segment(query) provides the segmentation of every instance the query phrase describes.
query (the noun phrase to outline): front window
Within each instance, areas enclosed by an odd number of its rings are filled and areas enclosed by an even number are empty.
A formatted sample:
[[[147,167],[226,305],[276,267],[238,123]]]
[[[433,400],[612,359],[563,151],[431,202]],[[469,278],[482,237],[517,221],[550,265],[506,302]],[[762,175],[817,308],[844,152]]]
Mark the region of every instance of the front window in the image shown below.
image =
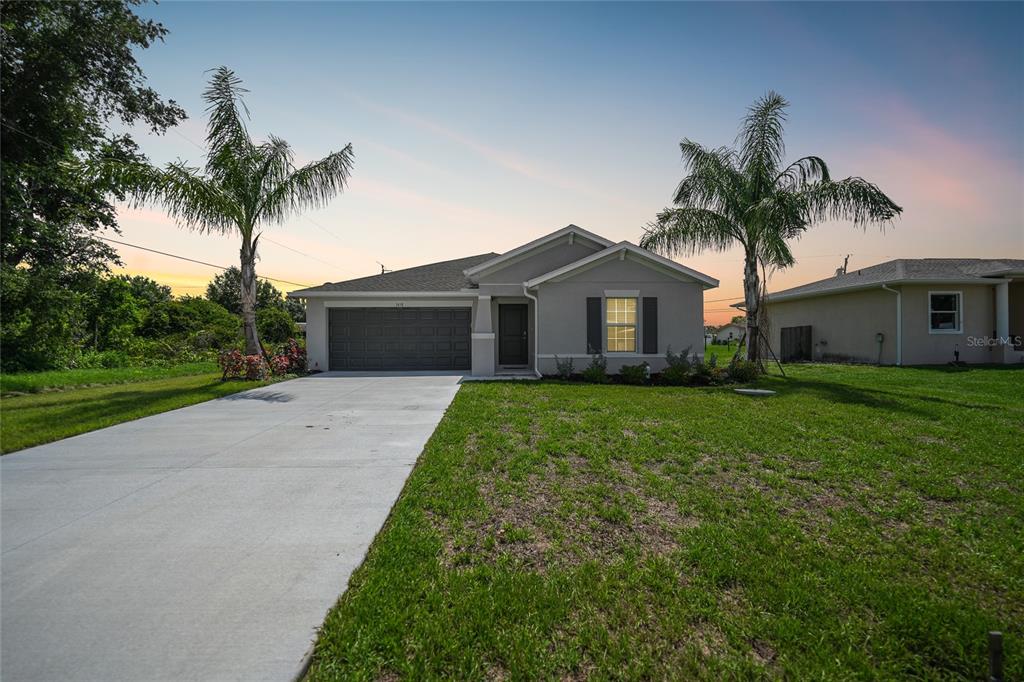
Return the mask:
[[[607,351],[612,352],[636,352],[636,346],[637,298],[606,298],[606,317]]]
[[[959,333],[961,329],[961,307],[962,302],[960,292],[929,292],[929,331],[933,333]]]

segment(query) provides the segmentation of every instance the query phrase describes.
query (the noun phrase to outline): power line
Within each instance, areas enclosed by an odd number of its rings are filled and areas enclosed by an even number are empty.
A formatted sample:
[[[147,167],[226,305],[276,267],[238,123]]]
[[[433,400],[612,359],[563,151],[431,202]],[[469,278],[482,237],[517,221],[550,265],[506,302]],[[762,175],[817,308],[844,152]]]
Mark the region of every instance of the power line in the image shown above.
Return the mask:
[[[158,250],[126,242],[100,236],[98,236],[99,239],[112,243],[130,247],[153,253],[186,261],[226,271],[228,267],[194,259]],[[267,276],[259,276],[258,278],[301,287],[309,287],[309,285]]]

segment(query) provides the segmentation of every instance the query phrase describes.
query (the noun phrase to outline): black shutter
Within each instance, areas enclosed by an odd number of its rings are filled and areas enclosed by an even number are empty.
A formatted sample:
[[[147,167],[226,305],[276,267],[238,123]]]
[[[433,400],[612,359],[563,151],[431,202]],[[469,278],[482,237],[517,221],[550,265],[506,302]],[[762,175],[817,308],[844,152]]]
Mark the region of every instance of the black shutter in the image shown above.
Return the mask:
[[[657,354],[658,350],[658,332],[657,297],[644,297],[642,311],[642,339],[643,353],[648,354]]]
[[[602,351],[602,318],[601,320],[602,300],[600,297],[589,297],[586,299],[587,309],[587,354],[600,354]]]

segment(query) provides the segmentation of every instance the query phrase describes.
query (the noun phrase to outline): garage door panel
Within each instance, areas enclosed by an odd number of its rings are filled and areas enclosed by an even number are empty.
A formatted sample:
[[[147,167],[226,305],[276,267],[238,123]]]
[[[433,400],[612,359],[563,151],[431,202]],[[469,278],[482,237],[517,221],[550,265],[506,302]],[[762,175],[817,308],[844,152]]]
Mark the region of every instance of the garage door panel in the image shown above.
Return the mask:
[[[329,313],[329,369],[336,370],[458,370],[470,369],[471,359],[470,308],[330,308]]]

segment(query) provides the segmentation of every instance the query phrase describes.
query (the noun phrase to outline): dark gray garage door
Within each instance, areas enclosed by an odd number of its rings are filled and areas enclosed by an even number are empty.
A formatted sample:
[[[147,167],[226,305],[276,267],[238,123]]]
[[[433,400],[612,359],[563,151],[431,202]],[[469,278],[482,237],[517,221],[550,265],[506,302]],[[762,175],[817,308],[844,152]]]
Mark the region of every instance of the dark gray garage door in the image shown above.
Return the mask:
[[[460,308],[329,308],[329,370],[469,370],[471,365],[470,307]]]

